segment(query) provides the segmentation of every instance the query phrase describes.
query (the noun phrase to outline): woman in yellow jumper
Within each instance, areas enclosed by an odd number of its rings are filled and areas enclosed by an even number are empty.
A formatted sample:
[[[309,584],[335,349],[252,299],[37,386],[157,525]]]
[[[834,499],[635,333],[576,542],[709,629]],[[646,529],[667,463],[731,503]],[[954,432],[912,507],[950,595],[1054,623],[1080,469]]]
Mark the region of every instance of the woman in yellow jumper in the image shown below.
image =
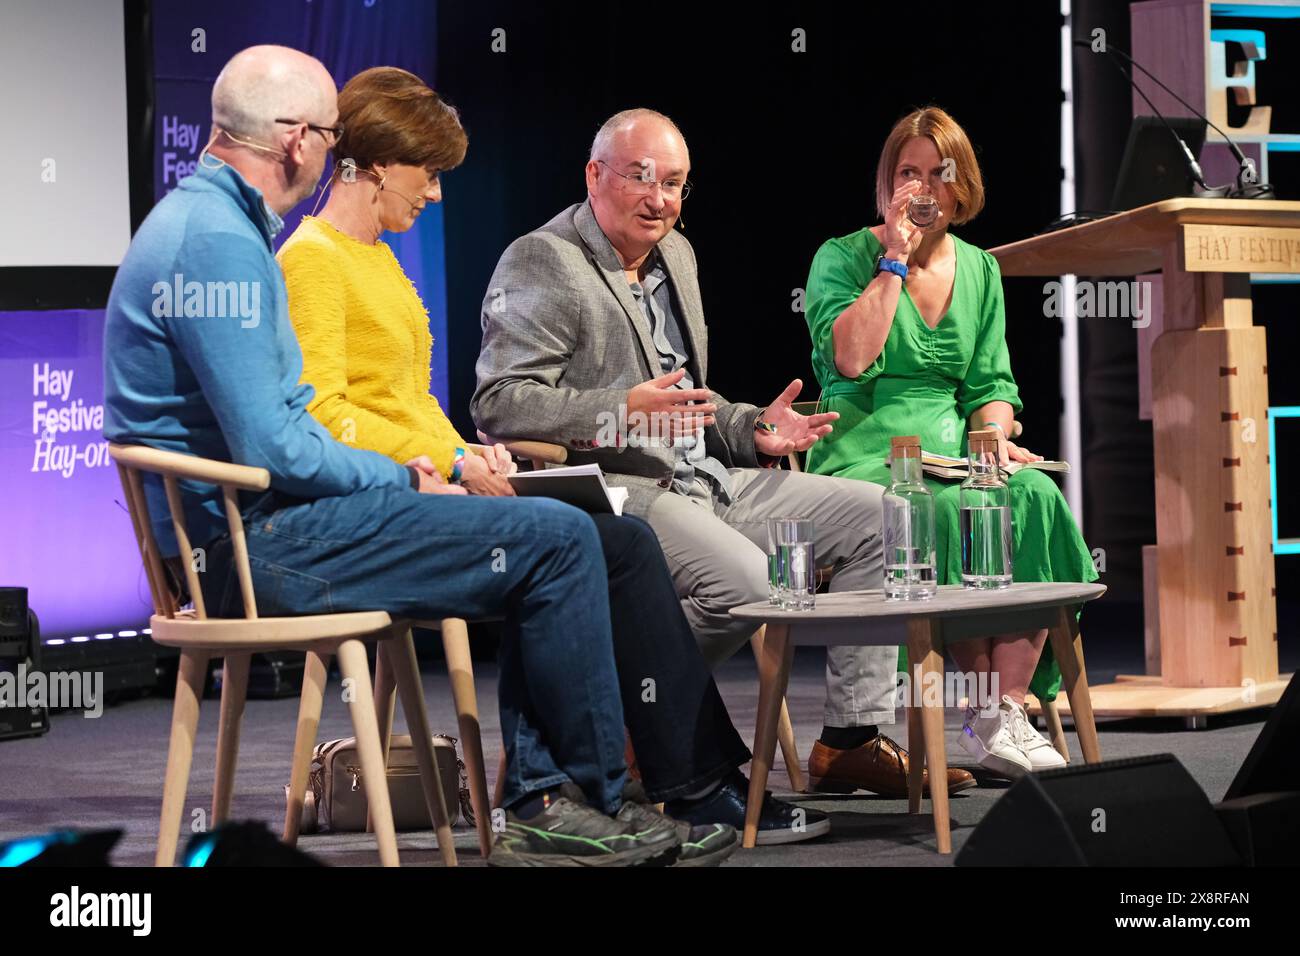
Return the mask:
[[[340,98],[340,117],[350,99],[349,120],[359,131],[353,133],[346,123],[336,153],[335,185],[319,217],[306,216],[278,253],[289,295],[291,316],[304,356],[304,377],[317,391],[309,410],[340,441],[406,461],[423,456],[430,460],[429,478],[455,483],[471,494],[513,495],[506,477],[516,469],[503,445],[492,447],[482,457],[464,454],[465,443],[430,392],[431,337],[425,306],[380,233],[408,231],[425,205],[442,200],[438,172],[460,165],[468,143],[455,112],[413,75],[384,67],[359,75]],[[375,156],[401,155],[403,162],[372,162]],[[363,126],[379,135],[364,135]]]
[[[502,445],[481,456],[464,453],[466,444],[429,391],[432,342],[426,309],[380,234],[407,231],[427,204],[441,201],[439,173],[462,162],[468,143],[456,112],[416,76],[400,69],[380,67],[363,71],[346,84],[339,97],[340,135],[329,197],[319,217],[306,217],[280,250],[291,316],[304,356],[303,379],[316,389],[309,410],[337,439],[403,461],[427,457],[426,478],[475,495],[512,495],[507,477],[516,467]],[[684,844],[678,862],[696,866],[718,863],[739,844],[733,829],[742,823],[748,785],[738,769],[750,756],[733,725],[684,616],[655,533],[639,518],[593,515],[608,567],[610,615],[624,717],[645,788],[630,790],[619,818],[644,829],[651,803],[666,802]],[[816,837],[830,829],[826,815],[809,808],[798,810],[768,796],[761,812],[759,843],[790,842]],[[530,828],[507,826],[492,854],[518,857]],[[544,811],[534,804],[508,808],[507,824]],[[659,690],[653,705],[642,700],[642,679],[652,675]]]

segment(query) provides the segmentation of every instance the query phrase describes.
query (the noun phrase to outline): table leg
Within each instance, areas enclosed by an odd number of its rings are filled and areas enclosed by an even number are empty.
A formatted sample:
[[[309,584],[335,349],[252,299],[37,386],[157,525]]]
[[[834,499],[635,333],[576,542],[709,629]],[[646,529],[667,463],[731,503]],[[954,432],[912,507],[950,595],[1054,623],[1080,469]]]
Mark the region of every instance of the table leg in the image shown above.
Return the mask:
[[[750,849],[756,845],[758,823],[769,772],[774,759],[780,704],[785,695],[794,646],[789,641],[789,625],[772,621],[768,624],[759,660],[759,698],[743,839],[743,846]]]
[[[1058,610],[1057,622],[1049,632],[1054,653],[1062,674],[1062,685],[1068,697],[1070,708],[1086,763],[1095,763],[1101,760],[1100,750],[1085,669],[1081,637],[1078,632],[1078,622],[1073,608],[1063,607]]]
[[[920,812],[923,793],[923,784],[925,764],[925,743],[919,694],[921,689],[914,677],[920,673],[919,665],[912,665],[909,647],[909,662],[912,672],[909,676],[906,712],[909,757],[908,790],[909,814],[916,814]]]
[[[944,733],[944,714],[942,692],[937,706],[927,705],[924,691],[937,679],[928,675],[937,674],[938,687],[943,688],[943,662],[936,624],[927,619],[908,621],[908,646],[909,662],[915,675],[917,663],[920,665],[921,687],[912,689],[913,701],[920,700],[921,724],[931,785],[930,790],[938,853],[945,854],[952,852],[946,780],[947,772]]]

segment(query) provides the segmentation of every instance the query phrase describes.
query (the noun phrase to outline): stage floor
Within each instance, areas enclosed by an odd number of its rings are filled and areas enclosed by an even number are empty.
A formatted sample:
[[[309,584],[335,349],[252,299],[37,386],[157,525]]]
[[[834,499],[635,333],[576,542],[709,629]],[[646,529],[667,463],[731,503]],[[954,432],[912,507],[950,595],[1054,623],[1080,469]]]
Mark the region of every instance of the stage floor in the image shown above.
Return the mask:
[[[152,863],[172,701],[155,696],[109,706],[98,720],[67,713],[55,717],[47,737],[0,742],[0,841],[62,827],[127,829],[112,858],[117,865],[146,865]],[[797,801],[832,814],[832,834],[803,844],[737,851],[727,866],[950,866],[951,858],[937,856],[928,801],[917,818],[906,815],[906,802],[861,793],[850,796],[799,796]],[[1212,800],[1220,800],[1261,728],[1265,711],[1212,719],[1208,730],[1186,731],[1179,720],[1124,720],[1099,723],[1103,757],[1114,758],[1168,752],[1176,754]],[[297,702],[293,699],[247,703],[233,811],[234,819],[265,819],[277,833],[282,821]],[[823,652],[810,647],[797,652],[788,698],[801,756],[805,759],[820,729],[823,700]],[[743,738],[751,742],[758,686],[752,659],[745,652],[718,671],[720,687]],[[218,701],[204,700],[187,808],[209,811],[213,778]],[[377,853],[368,834],[304,835],[299,846],[333,865],[377,865]],[[981,785],[951,799],[954,852],[1009,784],[982,778]],[[495,669],[490,663],[475,663],[490,786],[500,750],[495,692]],[[445,673],[431,660],[423,677],[434,731],[456,734],[456,724]],[[336,675],[327,694],[320,739],[352,735]],[[432,832],[398,834],[404,866],[438,865]],[[474,833],[461,821],[456,828],[456,843],[462,865],[482,865]],[[948,711],[948,752],[951,765],[971,767],[956,741],[959,714]],[[790,795],[779,748],[770,786],[780,795]],[[906,727],[900,723],[883,730],[906,745]],[[1067,720],[1073,762],[1083,759]],[[1094,677],[1109,679],[1100,667]]]

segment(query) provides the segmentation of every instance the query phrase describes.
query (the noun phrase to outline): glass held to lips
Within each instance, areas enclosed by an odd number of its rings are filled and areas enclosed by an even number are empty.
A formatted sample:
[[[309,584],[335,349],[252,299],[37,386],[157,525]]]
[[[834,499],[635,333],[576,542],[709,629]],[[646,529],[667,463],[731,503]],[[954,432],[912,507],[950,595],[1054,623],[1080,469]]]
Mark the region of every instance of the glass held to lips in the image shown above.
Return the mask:
[[[918,194],[912,197],[908,203],[906,215],[911,222],[918,227],[923,229],[932,225],[937,221],[939,214],[939,205],[937,199],[931,195]]]

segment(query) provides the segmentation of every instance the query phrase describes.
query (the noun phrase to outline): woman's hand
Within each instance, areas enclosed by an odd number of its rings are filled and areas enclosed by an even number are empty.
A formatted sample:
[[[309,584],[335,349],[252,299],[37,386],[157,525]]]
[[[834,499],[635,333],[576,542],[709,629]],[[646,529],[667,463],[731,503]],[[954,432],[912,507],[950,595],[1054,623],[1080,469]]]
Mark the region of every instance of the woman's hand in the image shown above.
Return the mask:
[[[1025,463],[1044,460],[1043,456],[1031,452],[1000,436],[999,441],[999,448],[1000,466],[1004,467],[1011,462]]]
[[[469,493],[465,489],[457,485],[450,485],[437,470],[428,456],[419,456],[405,463],[406,467],[416,468],[419,478],[418,492],[429,494],[444,494],[461,495]]]
[[[884,241],[886,257],[903,261],[919,246],[926,232],[935,229],[939,222],[939,218],[924,231],[913,223],[907,216],[908,205],[911,199],[922,191],[923,186],[920,180],[909,180],[895,190],[885,217],[884,228]],[[941,210],[938,217],[942,217]]]
[[[470,494],[485,496],[514,496],[514,491],[504,474],[497,471],[493,467],[496,462],[496,453],[493,451],[493,464],[484,456],[472,453],[466,455],[463,463],[460,483]],[[506,452],[506,460],[510,456]]]
[[[505,445],[499,443],[495,445],[485,446],[482,457],[487,463],[492,472],[508,477],[517,473],[518,467]]]

